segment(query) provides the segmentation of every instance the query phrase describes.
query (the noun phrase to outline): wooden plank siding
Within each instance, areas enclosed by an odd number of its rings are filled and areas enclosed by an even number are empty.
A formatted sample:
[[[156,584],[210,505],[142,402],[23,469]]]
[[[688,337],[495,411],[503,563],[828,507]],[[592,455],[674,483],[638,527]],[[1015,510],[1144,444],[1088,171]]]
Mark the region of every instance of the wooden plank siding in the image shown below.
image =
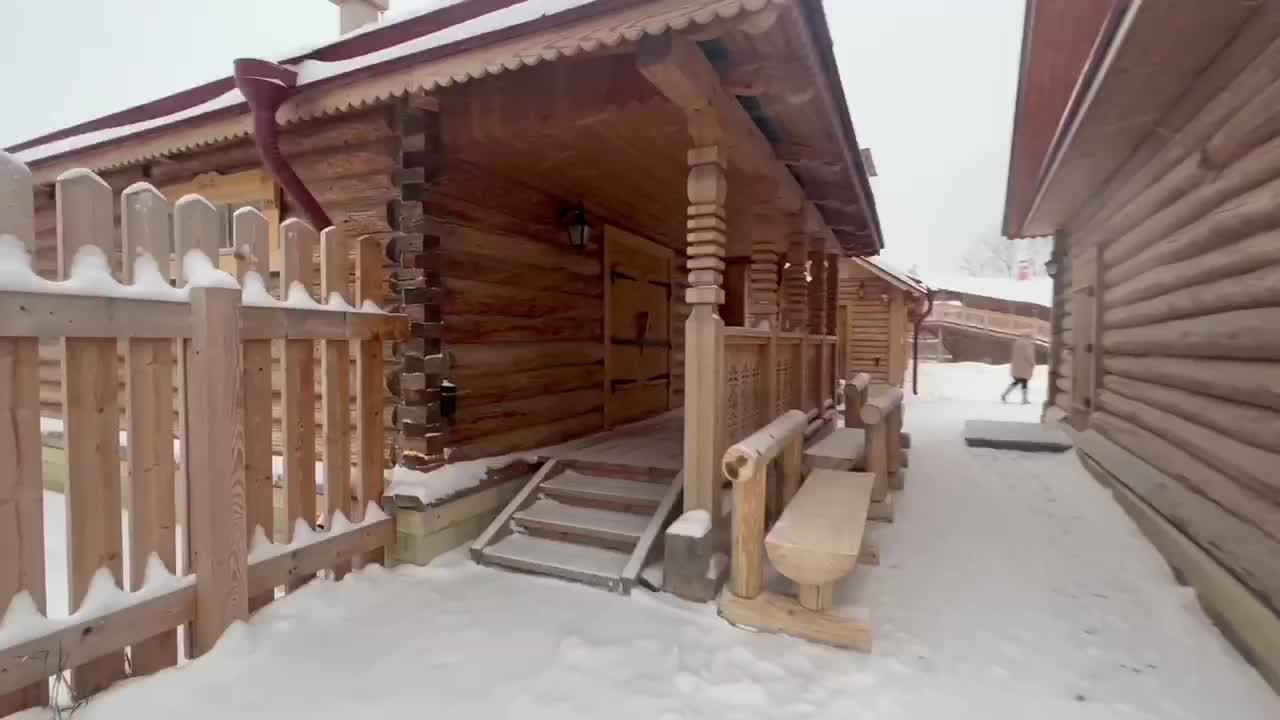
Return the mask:
[[[842,261],[841,266],[838,296],[838,303],[846,308],[848,374],[866,372],[875,380],[901,386],[905,376],[907,348],[905,344],[909,336],[908,314],[905,310],[905,293],[888,282],[850,261]],[[901,303],[902,309],[894,309]]]
[[[1054,404],[1069,412],[1072,398],[1085,394],[1076,385],[1087,380],[1096,390],[1095,401],[1081,422],[1145,463],[1140,472],[1124,462],[1093,458],[1205,550],[1274,610],[1280,610],[1280,565],[1260,559],[1280,557],[1280,345],[1280,250],[1280,214],[1275,211],[1274,193],[1280,186],[1280,140],[1271,106],[1262,114],[1245,85],[1255,77],[1245,72],[1204,105],[1205,119],[1192,118],[1192,127],[1211,122],[1215,131],[1175,141],[1142,162],[1164,170],[1147,178],[1150,183],[1127,203],[1067,223],[1078,230],[1066,238],[1054,308],[1058,348]],[[1096,281],[1095,317],[1076,317],[1071,290]],[[1143,166],[1128,167],[1121,177],[1146,177]],[[1280,91],[1280,81],[1272,80],[1264,94]],[[1080,354],[1092,343],[1097,359]],[[1196,495],[1211,502],[1189,502]],[[1087,266],[1096,257],[1097,271]]]

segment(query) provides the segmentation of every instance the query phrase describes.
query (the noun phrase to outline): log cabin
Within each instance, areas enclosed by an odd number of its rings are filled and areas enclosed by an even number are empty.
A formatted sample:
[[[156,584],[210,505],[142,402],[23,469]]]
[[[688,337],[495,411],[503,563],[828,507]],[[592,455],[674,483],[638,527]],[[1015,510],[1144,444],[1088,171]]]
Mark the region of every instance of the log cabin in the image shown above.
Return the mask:
[[[1140,2],[1028,0],[1004,220],[1007,237],[1054,236],[1051,389],[1045,415],[1065,418],[1077,432],[1077,446],[1088,469],[1110,486],[1181,576],[1195,586],[1205,606],[1276,687],[1280,687],[1280,357],[1280,216],[1275,196],[1280,183],[1280,79],[1280,4],[1272,2]]]
[[[837,313],[841,377],[849,377],[860,372],[868,373],[873,380],[899,387],[903,386],[916,324],[927,312],[928,289],[917,280],[873,258],[842,258],[839,264],[839,291]]]
[[[411,319],[410,338],[386,349],[387,462],[402,474],[523,452],[534,456],[485,471],[484,479],[406,504],[417,516],[397,520],[405,544],[432,534],[437,543],[407,558],[418,562],[478,535],[544,457],[535,451],[646,421],[619,442],[666,442],[662,460],[641,462],[682,493],[684,510],[706,509],[722,525],[720,458],[727,447],[791,407],[806,411],[812,434],[834,418],[837,277],[840,258],[876,254],[884,247],[875,205],[831,49],[831,37],[820,0],[471,0],[358,27],[384,9],[381,2],[341,0],[346,36],[271,62],[242,58],[224,78],[7,148],[31,169],[35,186],[37,268],[51,276],[57,271],[54,180],[71,168],[90,168],[119,192],[135,182],[151,183],[172,202],[194,191],[217,203],[224,218],[249,205],[272,220],[269,257],[253,259],[277,275],[283,267],[277,223],[297,216],[319,228],[333,225],[353,244],[376,241],[384,252],[382,305]],[[62,402],[55,347],[48,347],[41,389],[45,413],[57,415]],[[298,268],[293,276],[305,283],[315,269]],[[441,508],[451,502],[467,506],[450,515]],[[224,255],[237,253],[223,235]]]

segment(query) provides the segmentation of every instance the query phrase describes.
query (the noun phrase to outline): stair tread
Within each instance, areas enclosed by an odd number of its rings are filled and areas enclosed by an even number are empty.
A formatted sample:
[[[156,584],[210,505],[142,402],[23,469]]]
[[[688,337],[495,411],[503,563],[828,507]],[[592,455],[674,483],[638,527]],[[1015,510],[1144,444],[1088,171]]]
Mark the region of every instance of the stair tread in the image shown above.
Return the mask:
[[[638,502],[656,505],[664,496],[668,488],[663,484],[585,474],[571,470],[566,471],[544,482],[541,487],[547,491],[586,498]]]
[[[528,507],[515,513],[512,518],[518,522],[567,531],[577,531],[587,534],[635,542],[644,534],[651,516],[571,505],[544,498],[536,501]]]
[[[561,575],[588,582],[592,579],[618,580],[629,559],[629,554],[597,547],[513,533],[484,549],[482,553],[486,559],[501,564],[508,564],[519,569]]]

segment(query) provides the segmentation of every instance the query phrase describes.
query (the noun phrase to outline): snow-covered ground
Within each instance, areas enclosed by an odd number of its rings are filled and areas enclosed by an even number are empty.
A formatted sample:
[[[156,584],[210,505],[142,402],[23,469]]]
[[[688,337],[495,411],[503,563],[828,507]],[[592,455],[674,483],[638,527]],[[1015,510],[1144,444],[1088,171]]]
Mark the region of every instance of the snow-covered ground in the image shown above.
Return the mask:
[[[1212,626],[1189,589],[1179,586],[1162,560],[1108,494],[1083,471],[1072,454],[1034,455],[964,447],[961,427],[967,418],[1036,420],[1044,390],[1044,367],[1033,381],[1032,406],[999,403],[1008,368],[966,364],[922,366],[921,396],[911,398],[906,422],[914,437],[906,490],[897,496],[897,521],[876,531],[883,563],[859,568],[837,599],[870,609],[876,650],[864,655],[734,628],[717,618],[714,609],[639,590],[625,598],[583,586],[473,566],[456,552],[426,568],[368,569],[337,583],[315,582],[228,632],[213,652],[183,668],[118,686],[77,711],[77,720],[153,717],[254,718],[458,717],[463,718],[839,718],[982,718],[1111,718],[1273,720],[1280,716],[1280,701]]]

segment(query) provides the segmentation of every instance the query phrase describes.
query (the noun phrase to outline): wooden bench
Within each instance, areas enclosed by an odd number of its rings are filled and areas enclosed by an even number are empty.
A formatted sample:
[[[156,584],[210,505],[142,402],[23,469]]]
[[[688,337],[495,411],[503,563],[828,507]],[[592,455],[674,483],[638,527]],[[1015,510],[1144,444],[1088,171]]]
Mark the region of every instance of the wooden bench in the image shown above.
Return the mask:
[[[804,450],[804,462],[806,469],[850,470],[864,468],[866,460],[866,434],[864,430],[856,428],[838,428],[819,441]]]
[[[830,645],[867,651],[871,648],[870,626],[864,619],[832,613],[834,583],[849,573],[868,550],[863,536],[874,483],[872,474],[818,469],[800,484],[802,445],[807,419],[805,413],[793,409],[728,449],[722,463],[724,475],[733,485],[730,581],[720,596],[719,612],[728,622],[766,632],[779,632]],[[798,584],[797,599],[764,590],[764,556],[766,552],[780,574]],[[766,536],[769,477],[773,473],[778,478],[779,519]],[[774,464],[779,466],[776,474],[769,469]]]
[[[765,545],[767,556],[780,573],[797,584],[799,604],[815,612],[832,608],[832,593],[835,582],[852,572],[859,559],[874,480],[873,474],[820,469],[812,472],[767,535]]]

